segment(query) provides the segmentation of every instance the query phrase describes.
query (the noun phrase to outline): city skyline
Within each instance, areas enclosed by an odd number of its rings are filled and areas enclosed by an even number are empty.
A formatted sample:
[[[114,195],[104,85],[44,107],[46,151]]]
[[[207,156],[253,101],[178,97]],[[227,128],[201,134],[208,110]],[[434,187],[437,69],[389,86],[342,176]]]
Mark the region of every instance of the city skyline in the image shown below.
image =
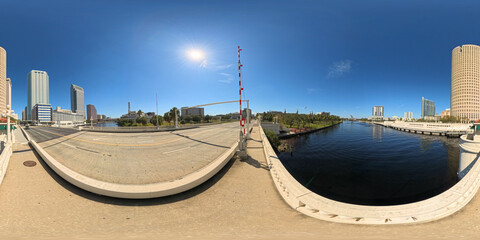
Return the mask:
[[[73,83],[83,86],[88,93],[84,104],[93,104],[107,116],[118,117],[125,113],[125,102],[132,102],[132,109],[155,112],[155,94],[158,93],[159,113],[167,112],[171,107],[193,106],[213,102],[235,100],[238,96],[236,46],[242,46],[243,78],[245,98],[251,101],[253,112],[280,111],[307,113],[312,112],[327,112],[344,117],[369,117],[373,105],[385,106],[385,116],[401,115],[405,112],[413,112],[414,117],[421,116],[418,100],[423,96],[436,102],[437,109],[450,109],[451,52],[455,47],[467,44],[479,44],[480,33],[474,32],[463,22],[478,22],[480,18],[473,9],[480,3],[466,1],[432,4],[425,2],[378,3],[374,1],[341,3],[327,2],[323,3],[305,2],[296,4],[280,1],[276,4],[256,3],[256,10],[249,9],[249,2],[238,6],[230,3],[218,2],[207,6],[194,2],[180,14],[176,11],[180,6],[174,3],[156,3],[141,1],[134,5],[127,2],[119,2],[112,11],[107,11],[111,6],[105,3],[97,3],[93,6],[79,2],[50,1],[39,3],[33,1],[26,4],[8,1],[0,3],[0,9],[7,9],[0,19],[11,24],[0,26],[0,44],[8,53],[7,74],[13,81],[13,109],[19,114],[24,107],[26,87],[25,75],[32,69],[42,69],[49,73],[51,84],[50,100],[53,106],[69,107],[68,94],[61,90]],[[234,113],[238,106],[232,105],[205,107],[205,114]],[[198,49],[204,52],[204,59],[195,61],[186,55],[189,49]],[[42,36],[35,39],[27,37],[27,33]],[[52,24],[59,16],[63,23]],[[330,25],[331,21],[337,22],[334,28]],[[82,16],[89,11],[88,19]]]

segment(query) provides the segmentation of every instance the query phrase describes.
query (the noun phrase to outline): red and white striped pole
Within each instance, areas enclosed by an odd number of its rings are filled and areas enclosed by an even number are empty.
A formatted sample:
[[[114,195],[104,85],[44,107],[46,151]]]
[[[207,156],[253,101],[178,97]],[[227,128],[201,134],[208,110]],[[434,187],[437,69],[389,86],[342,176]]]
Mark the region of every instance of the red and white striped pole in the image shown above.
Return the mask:
[[[240,52],[243,50],[239,47],[241,46],[238,46],[238,63],[239,83],[239,103],[240,107],[239,111],[240,117],[240,144],[239,146],[240,150],[244,150],[243,147],[244,147],[243,144],[245,132],[244,124],[244,120],[242,112],[242,91],[243,89],[241,83],[241,68],[243,65],[241,64],[240,57]]]

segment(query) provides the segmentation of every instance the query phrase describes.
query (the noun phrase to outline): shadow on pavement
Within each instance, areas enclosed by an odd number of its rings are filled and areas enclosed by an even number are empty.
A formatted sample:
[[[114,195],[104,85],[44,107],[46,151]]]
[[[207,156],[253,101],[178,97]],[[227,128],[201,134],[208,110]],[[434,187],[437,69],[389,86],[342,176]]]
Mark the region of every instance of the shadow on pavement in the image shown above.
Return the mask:
[[[204,144],[213,146],[223,148],[229,149],[231,147],[219,145],[206,142],[191,138],[189,136],[181,135],[183,134],[171,133],[181,137],[197,142]]]
[[[227,172],[231,167],[237,158],[235,155],[232,158],[220,171],[207,181],[196,187],[187,191],[170,196],[150,199],[124,199],[104,196],[89,192],[80,188],[79,188],[65,180],[52,170],[35,151],[33,151],[41,165],[52,178],[59,184],[66,189],[75,194],[90,200],[107,204],[126,206],[147,206],[168,204],[188,199],[202,193],[218,182]]]
[[[242,162],[244,162],[256,168],[259,168],[269,171],[269,167],[265,164],[261,163],[249,156],[244,160],[239,160]]]
[[[52,133],[48,130],[41,130],[39,129],[44,129],[47,127],[32,127],[28,129],[24,129],[32,139],[39,143],[46,141],[63,137],[79,132],[78,130],[74,129],[63,128],[55,129],[56,133]]]

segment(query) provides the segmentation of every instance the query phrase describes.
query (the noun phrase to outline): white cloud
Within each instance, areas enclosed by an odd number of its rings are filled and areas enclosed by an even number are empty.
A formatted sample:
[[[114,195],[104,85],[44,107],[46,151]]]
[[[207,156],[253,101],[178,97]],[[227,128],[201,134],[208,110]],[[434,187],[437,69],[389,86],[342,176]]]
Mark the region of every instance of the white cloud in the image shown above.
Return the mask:
[[[312,94],[312,93],[316,92],[317,89],[313,88],[307,88],[307,92],[308,94]]]
[[[351,68],[352,61],[347,59],[348,60],[343,60],[338,62],[334,62],[329,68],[329,71],[327,75],[329,77],[338,77],[349,72],[350,72]]]
[[[226,73],[220,73],[218,74],[222,76],[222,79],[218,80],[219,82],[226,83],[231,83],[233,82],[233,78],[232,74]]]
[[[224,65],[214,65],[210,67],[214,70],[224,70],[232,67],[234,65],[232,64],[226,64]]]
[[[202,60],[202,62],[200,63],[200,67],[202,68],[206,68],[207,66],[207,60],[206,59]]]

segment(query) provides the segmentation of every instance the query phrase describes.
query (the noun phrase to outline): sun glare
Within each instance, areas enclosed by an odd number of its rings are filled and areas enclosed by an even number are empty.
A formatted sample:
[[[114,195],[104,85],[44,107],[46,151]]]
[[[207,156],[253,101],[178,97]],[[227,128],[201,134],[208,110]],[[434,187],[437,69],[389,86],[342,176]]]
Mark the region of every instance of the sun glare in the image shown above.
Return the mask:
[[[190,59],[195,61],[202,60],[204,57],[204,55],[202,51],[195,49],[193,50],[188,51],[188,55]]]

